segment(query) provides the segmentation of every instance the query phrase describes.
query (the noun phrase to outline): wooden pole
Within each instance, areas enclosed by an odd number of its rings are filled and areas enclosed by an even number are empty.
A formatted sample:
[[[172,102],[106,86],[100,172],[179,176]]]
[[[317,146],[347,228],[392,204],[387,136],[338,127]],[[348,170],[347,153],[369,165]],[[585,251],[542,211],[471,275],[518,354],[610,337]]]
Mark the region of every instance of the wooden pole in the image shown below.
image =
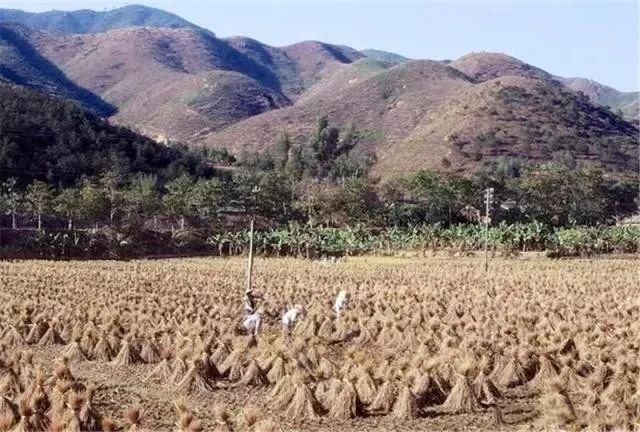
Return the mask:
[[[488,188],[485,192],[485,218],[484,241],[484,264],[485,272],[489,271],[488,270],[488,233],[490,217],[490,208],[493,197],[493,188]]]
[[[253,217],[250,222],[249,245],[249,253],[247,267],[246,291],[250,291],[252,284],[252,278],[253,256],[253,245],[254,223]]]

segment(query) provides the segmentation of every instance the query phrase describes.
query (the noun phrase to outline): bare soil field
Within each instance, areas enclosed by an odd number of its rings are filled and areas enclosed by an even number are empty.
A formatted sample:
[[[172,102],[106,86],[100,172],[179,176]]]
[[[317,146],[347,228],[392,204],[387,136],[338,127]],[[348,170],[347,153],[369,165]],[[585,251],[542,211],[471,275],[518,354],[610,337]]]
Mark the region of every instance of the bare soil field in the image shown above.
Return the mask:
[[[493,259],[486,274],[482,258],[425,258],[359,257],[331,263],[284,258],[255,260],[253,286],[261,296],[262,329],[256,341],[237,331],[243,317],[244,259],[187,259],[119,262],[97,261],[71,262],[21,261],[0,263],[0,431],[36,430],[221,431],[395,431],[638,430],[640,422],[640,308],[638,260],[629,259],[603,260]],[[293,304],[302,304],[307,312],[297,321],[291,337],[282,333],[280,316]],[[337,293],[344,289],[349,293],[348,307],[338,321],[331,306]]]

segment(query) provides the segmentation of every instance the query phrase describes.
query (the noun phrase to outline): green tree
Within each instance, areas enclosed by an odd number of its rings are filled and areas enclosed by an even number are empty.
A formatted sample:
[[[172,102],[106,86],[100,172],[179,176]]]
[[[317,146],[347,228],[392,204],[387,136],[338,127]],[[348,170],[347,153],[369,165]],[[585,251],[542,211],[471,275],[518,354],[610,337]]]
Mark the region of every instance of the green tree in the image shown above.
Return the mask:
[[[124,192],[124,207],[129,221],[144,219],[151,216],[155,216],[160,206],[157,189],[157,177],[154,175],[148,175],[140,174],[133,178],[128,188]]]
[[[37,180],[27,186],[25,197],[26,208],[37,218],[37,229],[42,231],[42,216],[50,207],[52,199],[52,191],[49,185],[41,181]]]
[[[258,186],[259,190],[257,205],[257,209],[258,213],[264,216],[281,221],[287,221],[291,219],[293,208],[293,181],[289,176],[276,172],[266,172],[259,176]]]
[[[459,216],[460,210],[466,206],[473,192],[473,184],[471,180],[451,174],[440,174],[431,170],[424,170],[417,173],[409,179],[409,189],[414,197],[419,201],[423,212],[424,221],[429,223],[444,222],[448,224],[454,223]]]
[[[99,220],[103,219],[108,207],[107,198],[103,189],[94,183],[88,180],[85,180],[80,190],[81,214],[82,218],[87,222],[96,226]]]
[[[12,228],[17,230],[17,215],[20,210],[23,203],[23,195],[17,185],[17,180],[14,176],[2,183],[0,197],[0,207],[5,214],[11,215],[12,221]]]
[[[122,208],[124,203],[124,195],[121,189],[122,181],[122,177],[117,171],[110,170],[103,174],[100,179],[100,184],[103,189],[108,204],[109,220],[112,225],[117,214]]]
[[[358,178],[351,178],[345,181],[342,189],[341,200],[343,208],[348,218],[350,223],[363,223],[369,225],[374,225],[379,221],[383,208],[374,185],[368,179]]]
[[[224,191],[222,183],[217,178],[211,179],[200,179],[193,185],[190,196],[190,200],[188,204],[192,212],[201,220],[207,222],[215,221],[218,218],[221,205],[224,200]]]
[[[339,129],[329,126],[328,118],[324,116],[317,120],[314,130],[309,140],[309,146],[313,153],[315,167],[315,175],[321,179],[326,175],[329,165],[337,155],[339,140]]]
[[[163,206],[168,215],[169,215],[178,219],[181,231],[185,228],[185,223],[186,219],[190,214],[191,206],[190,208],[192,190],[194,186],[192,178],[186,174],[183,175],[173,180],[165,185],[166,192],[162,200]]]
[[[519,184],[521,199],[527,219],[543,222],[555,226],[582,225],[589,225],[607,222],[608,217],[607,210],[610,206],[610,199],[607,195],[604,179],[601,172],[592,170],[571,170],[559,164],[550,163],[530,171]]]
[[[274,161],[275,160],[275,168],[280,171],[284,170],[288,163],[289,159],[289,154],[291,150],[291,142],[287,133],[285,132],[281,132],[278,137],[278,140],[276,144]]]
[[[82,203],[80,191],[75,188],[68,188],[63,190],[53,199],[53,209],[56,214],[66,219],[67,221],[67,227],[69,230],[73,229],[75,220],[81,216],[82,212]]]

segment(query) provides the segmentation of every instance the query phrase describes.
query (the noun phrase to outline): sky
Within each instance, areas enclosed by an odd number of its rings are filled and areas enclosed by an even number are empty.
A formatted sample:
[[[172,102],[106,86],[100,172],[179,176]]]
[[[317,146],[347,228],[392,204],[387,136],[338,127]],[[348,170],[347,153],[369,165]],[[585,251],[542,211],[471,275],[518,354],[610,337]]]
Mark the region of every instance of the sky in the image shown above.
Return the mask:
[[[131,2],[96,0],[0,0],[0,7],[21,9],[30,11],[90,9],[103,10],[134,3],[160,8],[174,13],[223,37],[238,35],[248,36],[273,46],[281,46],[305,40],[314,40],[351,46],[358,49],[373,48],[391,51],[416,59],[454,59],[471,52],[485,51],[506,53],[558,76],[590,78],[623,91],[640,90],[639,6],[637,1],[539,1],[533,2],[511,1],[427,1],[339,0],[312,1],[298,0],[277,1],[271,0],[143,0]]]

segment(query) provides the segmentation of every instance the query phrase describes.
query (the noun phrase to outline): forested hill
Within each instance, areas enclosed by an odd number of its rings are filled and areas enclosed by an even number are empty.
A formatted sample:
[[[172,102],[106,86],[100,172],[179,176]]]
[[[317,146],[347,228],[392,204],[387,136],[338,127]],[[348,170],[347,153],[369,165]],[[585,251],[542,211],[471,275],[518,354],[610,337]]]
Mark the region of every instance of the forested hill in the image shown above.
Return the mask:
[[[72,102],[57,99],[38,92],[0,83],[0,181],[15,176],[23,185],[35,179],[46,181],[54,185],[72,185],[85,176],[94,176],[109,170],[115,170],[124,175],[138,172],[158,174],[162,178],[169,178],[184,170],[193,174],[202,173],[206,170],[199,160],[182,148],[163,146],[126,128],[112,125]]]

